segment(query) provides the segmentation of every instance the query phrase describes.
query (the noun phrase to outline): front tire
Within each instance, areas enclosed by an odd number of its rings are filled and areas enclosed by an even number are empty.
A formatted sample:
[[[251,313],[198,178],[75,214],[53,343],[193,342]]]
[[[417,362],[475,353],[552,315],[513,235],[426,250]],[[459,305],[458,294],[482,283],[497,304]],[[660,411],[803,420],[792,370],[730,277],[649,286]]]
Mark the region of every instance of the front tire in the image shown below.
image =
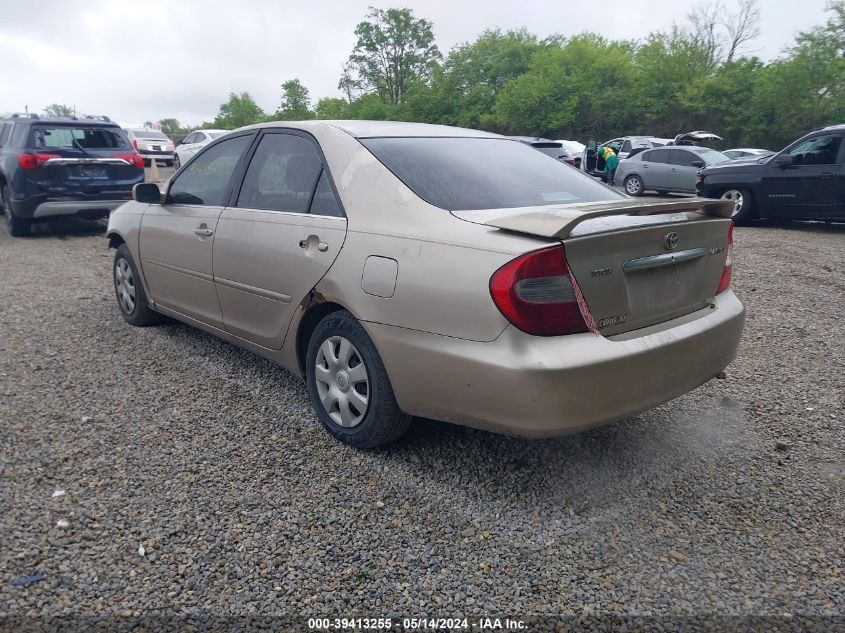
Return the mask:
[[[9,195],[8,186],[4,185],[0,191],[0,206],[3,210],[6,220],[7,229],[10,235],[14,237],[23,237],[31,235],[32,220],[19,217],[14,212],[9,201]]]
[[[389,378],[376,348],[364,329],[350,313],[341,310],[330,314],[317,324],[308,344],[306,362],[306,384],[312,404],[323,427],[335,438],[358,449],[371,449],[396,440],[406,431],[412,419],[398,408]]]
[[[624,189],[627,194],[633,196],[642,196],[644,189],[644,183],[641,177],[635,175],[631,175],[626,178],[624,182]]]
[[[115,254],[113,266],[113,278],[116,298],[121,314],[126,322],[134,326],[141,327],[158,324],[164,321],[164,317],[151,309],[135,264],[127,244],[121,244]]]
[[[729,189],[722,193],[721,199],[734,201],[735,207],[732,216],[734,223],[738,225],[747,224],[758,217],[755,209],[752,195],[750,191],[746,189]]]

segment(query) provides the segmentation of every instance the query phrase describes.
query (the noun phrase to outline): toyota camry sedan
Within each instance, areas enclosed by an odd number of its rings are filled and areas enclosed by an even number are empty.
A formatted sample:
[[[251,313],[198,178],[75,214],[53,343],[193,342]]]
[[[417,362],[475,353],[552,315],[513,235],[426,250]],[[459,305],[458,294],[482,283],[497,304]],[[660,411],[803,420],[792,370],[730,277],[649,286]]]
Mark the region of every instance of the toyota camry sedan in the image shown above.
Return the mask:
[[[134,198],[111,214],[107,234],[114,250],[113,281],[118,308],[129,324],[146,327],[170,316],[274,361],[304,378],[318,420],[335,438],[359,448],[373,448],[400,437],[415,415],[510,434],[538,437],[565,434],[626,418],[686,393],[719,374],[734,358],[743,328],[744,308],[731,289],[732,201],[692,199],[652,202],[633,200],[517,140],[468,129],[396,122],[311,121],[267,123],[239,129],[209,144],[172,177],[163,192],[154,184],[135,185]]]

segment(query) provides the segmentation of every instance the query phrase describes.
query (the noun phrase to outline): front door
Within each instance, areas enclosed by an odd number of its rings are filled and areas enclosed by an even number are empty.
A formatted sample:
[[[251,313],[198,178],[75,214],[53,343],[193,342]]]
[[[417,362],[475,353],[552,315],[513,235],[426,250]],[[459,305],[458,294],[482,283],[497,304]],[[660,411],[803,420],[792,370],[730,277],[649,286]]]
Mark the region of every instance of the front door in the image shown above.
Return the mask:
[[[763,200],[758,201],[766,215],[789,218],[810,217],[814,218],[831,216],[842,201],[842,193],[845,186],[845,173],[843,169],[843,146],[841,133],[829,132],[808,138],[781,153],[792,157],[792,164],[779,166],[774,158],[768,162],[764,169],[761,191]]]
[[[280,349],[283,345],[295,308],[326,273],[340,251],[346,235],[346,219],[335,194],[327,168],[313,138],[301,133],[281,130],[263,132],[251,158],[235,202],[223,211],[217,228],[213,259],[215,281],[225,329],[234,335],[269,349]]]
[[[221,312],[213,281],[212,252],[218,220],[229,195],[236,170],[254,138],[254,133],[246,133],[210,146],[181,172],[170,185],[164,204],[150,205],[144,214],[141,224],[139,248],[143,270],[152,302],[207,324],[222,328]]]
[[[699,161],[703,162],[699,156],[692,152],[682,149],[663,150],[668,152],[669,158],[665,189],[672,191],[678,191],[682,192],[695,191],[696,187],[696,176],[702,165],[693,165],[694,162]]]

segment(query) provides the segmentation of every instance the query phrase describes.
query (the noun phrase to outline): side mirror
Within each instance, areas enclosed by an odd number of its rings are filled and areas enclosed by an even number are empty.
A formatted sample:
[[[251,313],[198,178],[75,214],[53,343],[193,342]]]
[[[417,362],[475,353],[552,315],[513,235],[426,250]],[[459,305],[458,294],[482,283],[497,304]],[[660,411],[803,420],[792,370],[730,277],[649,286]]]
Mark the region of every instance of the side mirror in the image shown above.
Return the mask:
[[[701,168],[705,167],[705,162],[701,160],[695,160],[691,162],[692,167]]]
[[[136,202],[148,204],[161,204],[161,192],[157,184],[153,183],[138,183],[133,188],[133,198]]]
[[[775,157],[774,163],[777,167],[784,168],[791,166],[795,164],[795,156],[790,154],[782,154]]]

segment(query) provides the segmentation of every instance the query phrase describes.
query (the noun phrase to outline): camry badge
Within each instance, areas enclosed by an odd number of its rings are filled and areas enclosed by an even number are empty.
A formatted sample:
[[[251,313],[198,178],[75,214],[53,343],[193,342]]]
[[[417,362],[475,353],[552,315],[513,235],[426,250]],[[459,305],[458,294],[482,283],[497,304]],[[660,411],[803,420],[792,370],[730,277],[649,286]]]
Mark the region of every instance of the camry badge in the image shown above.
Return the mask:
[[[668,233],[664,236],[663,241],[664,247],[668,250],[673,250],[677,247],[679,239],[678,233],[673,231],[673,232]]]

